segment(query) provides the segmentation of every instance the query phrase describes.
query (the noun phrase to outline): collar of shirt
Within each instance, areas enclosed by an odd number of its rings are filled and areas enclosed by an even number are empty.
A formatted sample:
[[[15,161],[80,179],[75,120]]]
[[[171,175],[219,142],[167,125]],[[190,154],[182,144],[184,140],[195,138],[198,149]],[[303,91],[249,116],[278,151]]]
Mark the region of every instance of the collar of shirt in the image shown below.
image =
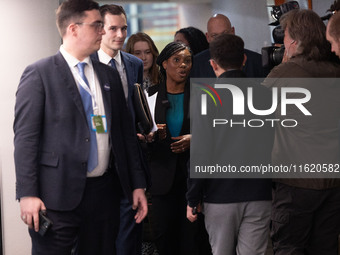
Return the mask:
[[[101,49],[99,49],[98,54],[99,61],[103,63],[109,64],[111,59],[113,58],[110,56]],[[117,63],[121,66],[122,65],[122,61],[120,51],[120,49],[114,58]]]
[[[89,56],[87,57],[82,61],[80,61],[65,50],[65,49],[62,44],[60,47],[60,51],[62,55],[63,56],[70,67],[76,67],[79,62],[83,62],[87,63],[90,67],[92,67],[92,63]]]

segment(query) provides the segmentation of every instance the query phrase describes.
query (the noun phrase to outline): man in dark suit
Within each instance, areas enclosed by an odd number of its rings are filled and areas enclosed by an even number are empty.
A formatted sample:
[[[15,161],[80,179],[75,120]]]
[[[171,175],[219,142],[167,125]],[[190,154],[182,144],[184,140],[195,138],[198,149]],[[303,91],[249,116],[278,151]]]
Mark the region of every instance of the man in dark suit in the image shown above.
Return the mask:
[[[210,18],[207,24],[207,30],[206,37],[208,42],[211,43],[218,35],[226,33],[227,34],[235,34],[235,28],[231,26],[229,18],[222,14],[216,14]],[[191,71],[191,78],[212,78],[216,77],[214,72],[209,62],[210,58],[211,58],[209,49],[201,52],[194,56],[193,67]],[[247,59],[247,60],[243,66],[243,71],[247,77],[265,77],[264,71],[262,67],[262,58],[261,54],[245,49],[244,49]]]
[[[64,42],[57,54],[37,62],[27,67],[22,75],[18,89],[15,110],[14,132],[15,158],[17,185],[17,198],[20,202],[21,218],[29,227],[29,231],[32,241],[32,254],[52,254],[57,255],[70,254],[76,242],[80,254],[115,254],[115,240],[118,234],[120,193],[124,193],[137,209],[136,222],[141,222],[147,213],[147,205],[144,191],[146,180],[141,164],[131,118],[125,103],[124,95],[118,73],[113,71],[105,65],[91,60],[88,56],[98,50],[104,33],[102,20],[97,3],[89,0],[67,0],[62,3],[57,11],[57,26]],[[39,233],[39,211],[46,211],[53,224],[43,237]]]
[[[132,100],[135,83],[143,84],[143,62],[138,58],[133,55],[122,51],[123,46],[127,35],[127,20],[125,11],[121,6],[113,4],[100,6],[100,12],[103,17],[105,34],[102,41],[100,50],[90,56],[107,65],[109,65],[118,71],[121,79],[127,105],[131,113],[134,124],[135,122],[135,114],[134,105]],[[142,238],[142,224],[136,224],[133,220],[136,212],[132,210],[131,203],[126,196],[122,196],[120,210],[120,226],[117,241],[117,255],[134,255],[141,254]],[[148,172],[148,168],[144,159],[143,160],[143,168],[147,174]],[[141,157],[143,157],[141,150],[139,152]]]
[[[103,37],[100,49],[97,53],[91,56],[103,63],[111,66],[119,72],[122,82],[124,92],[128,106],[134,117],[134,109],[132,99],[134,84],[137,83],[142,84],[143,80],[143,62],[138,58],[131,54],[127,53],[122,50],[127,34],[127,23],[126,14],[123,8],[118,5],[111,4],[109,5],[104,5],[99,8],[104,22],[105,35]]]
[[[198,217],[192,213],[193,207],[198,207],[202,199],[204,204],[205,225],[208,233],[213,254],[265,254],[268,238],[271,207],[271,179],[250,179],[226,173],[223,178],[189,179],[187,197],[188,203],[187,216],[190,221],[195,221]],[[262,164],[269,164],[274,135],[274,128],[267,124],[260,127],[249,127],[241,125],[217,126],[212,130],[210,126],[211,120],[215,118],[226,117],[229,122],[234,121],[240,123],[244,117],[244,122],[254,118],[263,120],[269,116],[257,116],[248,110],[241,116],[232,114],[233,104],[233,99],[228,90],[220,94],[224,106],[220,108],[210,107],[207,114],[209,121],[193,116],[192,125],[192,152],[191,164],[195,166],[208,165],[232,166],[239,170],[241,166],[254,166]],[[210,61],[217,78],[216,83],[232,84],[246,95],[248,87],[254,90],[254,104],[260,109],[268,109],[271,105],[271,92],[258,84],[252,84],[249,79],[234,79],[246,77],[241,68],[246,59],[244,52],[244,43],[240,37],[229,34],[222,34],[209,44],[212,58]],[[201,158],[204,163],[198,162]],[[221,78],[234,78],[226,80]],[[195,147],[200,149],[195,151]]]

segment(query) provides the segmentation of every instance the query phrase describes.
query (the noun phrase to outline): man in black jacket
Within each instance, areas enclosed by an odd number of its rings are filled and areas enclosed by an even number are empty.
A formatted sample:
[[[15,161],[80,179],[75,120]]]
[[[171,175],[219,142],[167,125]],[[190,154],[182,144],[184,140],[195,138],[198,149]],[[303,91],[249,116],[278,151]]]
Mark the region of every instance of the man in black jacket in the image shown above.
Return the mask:
[[[207,179],[189,179],[187,197],[188,202],[187,217],[192,222],[198,218],[193,213],[193,208],[201,209],[199,203],[203,199],[203,212],[205,216],[205,223],[214,255],[236,254],[264,254],[266,250],[268,237],[271,207],[271,179],[253,179],[245,178],[235,179],[228,176],[223,178]],[[269,164],[273,140],[273,128],[265,123],[262,127],[253,127],[238,125],[227,127],[217,126],[213,131],[204,129],[203,134],[199,135],[195,130],[202,130],[204,123],[195,121],[193,116],[192,131],[192,152],[191,165],[195,167],[201,158],[206,158],[209,165],[223,162],[224,165],[230,165],[239,169],[243,166],[253,166],[263,164]],[[240,37],[229,34],[224,34],[217,37],[210,45],[211,58],[210,63],[218,79],[217,83],[221,82],[220,78],[229,78],[246,77],[241,69],[243,64],[246,60],[243,41]],[[270,91],[252,82],[247,79],[228,79],[226,83],[234,82],[236,89],[246,94],[248,87],[252,88],[254,93],[253,100],[257,109],[269,109],[271,105],[271,96]],[[229,92],[220,94],[223,106],[209,108],[207,116],[221,113],[220,109],[226,109],[228,119],[238,119],[231,111],[233,107],[233,101]],[[242,117],[247,123],[251,119],[263,120],[271,116],[258,116],[247,110]],[[197,139],[202,140],[204,136],[208,136],[208,142],[201,146],[195,145],[195,134]],[[248,83],[238,82],[244,80]],[[199,150],[195,151],[198,146]]]

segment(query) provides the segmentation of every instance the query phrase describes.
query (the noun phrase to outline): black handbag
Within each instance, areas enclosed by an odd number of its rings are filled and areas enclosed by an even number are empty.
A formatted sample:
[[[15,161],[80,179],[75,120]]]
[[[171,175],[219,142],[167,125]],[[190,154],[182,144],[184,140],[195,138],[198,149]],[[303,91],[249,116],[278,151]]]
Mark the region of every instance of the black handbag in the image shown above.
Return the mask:
[[[135,113],[136,124],[139,132],[144,135],[148,135],[151,130],[153,126],[153,122],[152,117],[146,97],[140,84],[136,83],[134,84],[133,101],[134,105]]]

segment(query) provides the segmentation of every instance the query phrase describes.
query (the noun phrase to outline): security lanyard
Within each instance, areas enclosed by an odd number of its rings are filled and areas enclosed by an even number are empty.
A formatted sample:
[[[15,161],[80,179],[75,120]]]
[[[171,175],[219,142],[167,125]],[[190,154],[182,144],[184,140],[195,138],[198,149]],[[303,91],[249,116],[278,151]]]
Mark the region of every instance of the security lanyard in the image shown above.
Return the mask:
[[[74,75],[76,79],[79,84],[86,92],[90,94],[91,98],[92,98],[93,108],[94,113],[97,114],[99,113],[95,113],[98,109],[98,107],[95,98],[96,100],[96,90],[92,91],[89,86],[85,82],[80,75],[78,71],[77,71],[73,68],[71,68],[72,72]],[[91,67],[92,84],[95,86],[95,80],[94,71]]]

